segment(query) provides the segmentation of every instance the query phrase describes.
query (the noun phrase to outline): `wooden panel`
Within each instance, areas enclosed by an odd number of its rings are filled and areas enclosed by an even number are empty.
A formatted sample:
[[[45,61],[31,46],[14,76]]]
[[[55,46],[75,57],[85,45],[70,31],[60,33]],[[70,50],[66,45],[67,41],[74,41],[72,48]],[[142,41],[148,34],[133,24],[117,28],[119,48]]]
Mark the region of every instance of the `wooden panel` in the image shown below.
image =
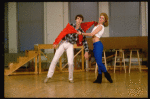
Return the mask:
[[[140,37],[104,37],[100,38],[101,42],[103,43],[104,49],[126,49],[135,48],[148,49],[148,36],[144,36]],[[87,41],[89,46],[89,49],[92,50],[93,48],[92,38],[86,38]]]
[[[38,45],[34,45],[34,50],[38,51],[36,50],[38,50]]]
[[[35,50],[40,49],[53,49],[53,44],[37,44],[39,45],[34,45],[34,48]]]
[[[141,47],[139,48],[148,49],[148,36],[142,36],[144,37],[137,38],[137,44]]]
[[[77,46],[77,44],[74,44],[74,48],[83,48],[83,46]]]
[[[54,49],[53,46],[53,44],[37,44],[39,45],[34,45],[34,50],[43,49]],[[77,44],[74,44],[74,48],[83,48],[83,46],[77,46]]]
[[[53,44],[39,44],[39,49],[53,49]]]

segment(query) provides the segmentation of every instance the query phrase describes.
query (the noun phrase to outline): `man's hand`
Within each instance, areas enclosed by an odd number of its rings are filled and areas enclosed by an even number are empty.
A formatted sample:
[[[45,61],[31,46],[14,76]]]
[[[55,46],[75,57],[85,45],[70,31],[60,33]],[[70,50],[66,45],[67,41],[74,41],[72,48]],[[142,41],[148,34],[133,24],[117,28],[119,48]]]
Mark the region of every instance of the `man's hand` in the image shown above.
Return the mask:
[[[85,52],[85,56],[84,54],[86,60],[88,60],[89,54],[88,56],[88,52]]]
[[[58,45],[53,44],[53,46],[55,49],[59,46]]]
[[[77,35],[81,35],[81,32],[80,31],[75,33],[79,34]]]

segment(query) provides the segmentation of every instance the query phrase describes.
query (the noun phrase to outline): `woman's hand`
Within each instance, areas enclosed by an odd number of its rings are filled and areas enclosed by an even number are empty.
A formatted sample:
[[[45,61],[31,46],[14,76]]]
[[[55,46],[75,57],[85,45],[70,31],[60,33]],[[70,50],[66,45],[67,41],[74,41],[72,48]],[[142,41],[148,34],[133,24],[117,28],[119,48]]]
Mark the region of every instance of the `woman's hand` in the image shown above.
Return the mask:
[[[81,35],[81,32],[80,31],[78,32],[79,31],[75,32],[79,35]]]

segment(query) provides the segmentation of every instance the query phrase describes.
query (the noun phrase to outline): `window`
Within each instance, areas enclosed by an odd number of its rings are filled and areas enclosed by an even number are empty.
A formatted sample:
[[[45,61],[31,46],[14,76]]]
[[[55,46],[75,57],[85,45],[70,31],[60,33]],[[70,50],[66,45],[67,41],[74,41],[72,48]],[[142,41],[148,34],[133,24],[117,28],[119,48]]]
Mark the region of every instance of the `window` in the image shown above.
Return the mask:
[[[34,48],[34,44],[43,44],[44,42],[44,33],[43,29],[44,30],[43,26],[44,20],[44,6],[43,2],[19,2],[18,5],[17,9],[18,13],[18,51],[33,50]]]
[[[109,29],[110,37],[119,37],[136,36],[140,36],[140,2],[110,2],[109,5],[110,16],[109,21],[110,19],[109,23],[110,21],[109,25]]]

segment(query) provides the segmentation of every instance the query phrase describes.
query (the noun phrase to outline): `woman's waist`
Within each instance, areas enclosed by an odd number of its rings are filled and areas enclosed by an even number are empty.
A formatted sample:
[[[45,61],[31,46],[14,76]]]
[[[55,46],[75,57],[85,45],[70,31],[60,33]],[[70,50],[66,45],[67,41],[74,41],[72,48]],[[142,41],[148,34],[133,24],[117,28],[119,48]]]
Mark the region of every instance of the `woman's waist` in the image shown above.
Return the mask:
[[[103,46],[102,42],[100,40],[98,41],[93,42],[93,45],[94,47],[99,46]]]
[[[100,41],[100,38],[99,38],[95,36],[93,36],[92,39],[93,43]]]

